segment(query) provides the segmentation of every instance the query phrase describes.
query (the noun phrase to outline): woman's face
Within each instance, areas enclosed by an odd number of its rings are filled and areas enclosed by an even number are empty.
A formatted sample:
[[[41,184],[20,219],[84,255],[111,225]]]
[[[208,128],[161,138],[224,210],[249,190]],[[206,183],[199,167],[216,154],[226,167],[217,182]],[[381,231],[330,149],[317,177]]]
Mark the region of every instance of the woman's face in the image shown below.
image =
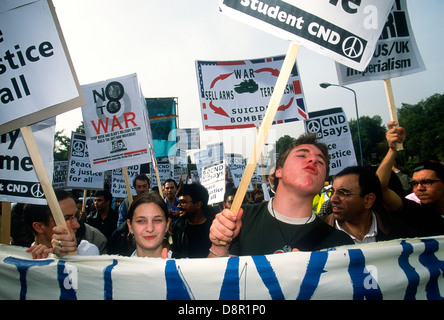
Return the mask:
[[[160,207],[153,203],[143,203],[136,208],[131,223],[128,219],[128,224],[130,232],[134,234],[135,239],[139,256],[140,254],[139,249],[146,253],[153,251],[157,256],[157,250],[159,253],[159,258],[162,248],[162,244],[165,235],[168,229],[168,222],[163,212]]]

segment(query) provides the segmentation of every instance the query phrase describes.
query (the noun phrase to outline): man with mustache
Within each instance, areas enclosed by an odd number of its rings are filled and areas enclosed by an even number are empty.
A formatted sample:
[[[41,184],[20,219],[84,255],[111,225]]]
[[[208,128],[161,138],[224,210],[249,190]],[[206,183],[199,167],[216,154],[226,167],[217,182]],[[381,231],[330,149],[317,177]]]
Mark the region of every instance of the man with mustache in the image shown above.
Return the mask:
[[[329,172],[329,160],[328,149],[326,145],[317,141],[316,136],[312,134],[299,136],[285,151],[280,154],[276,164],[275,176],[276,180],[276,195],[269,201],[245,206],[235,217],[227,208],[217,215],[210,229],[210,239],[212,243],[208,257],[218,257],[230,255],[236,256],[243,255],[258,255],[289,252],[294,251],[313,251],[348,244],[354,244],[352,240],[344,233],[334,229],[315,215],[312,210],[312,204],[314,196],[321,191]]]
[[[367,168],[356,166],[352,166],[344,169],[336,175],[333,183],[333,187],[328,190],[332,209],[332,213],[325,218],[326,222],[337,229],[342,231],[349,235],[356,244],[383,241],[414,236],[412,230],[400,221],[392,217],[385,215],[382,205],[382,192],[380,182],[378,178],[373,171]]]

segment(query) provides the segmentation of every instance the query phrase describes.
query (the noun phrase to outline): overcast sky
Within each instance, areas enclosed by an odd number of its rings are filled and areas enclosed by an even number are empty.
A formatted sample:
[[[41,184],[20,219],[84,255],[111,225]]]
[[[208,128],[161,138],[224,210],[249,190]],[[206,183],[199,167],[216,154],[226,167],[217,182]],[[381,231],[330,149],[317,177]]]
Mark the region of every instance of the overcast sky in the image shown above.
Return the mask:
[[[195,60],[243,60],[285,54],[289,46],[289,42],[263,32],[231,18],[219,12],[218,0],[53,0],[69,51],[81,85],[87,84],[137,72],[145,98],[178,97],[179,107],[179,128],[202,128],[195,66]],[[397,107],[404,103],[414,104],[436,93],[443,93],[444,60],[441,55],[444,50],[443,24],[444,0],[407,0],[410,19],[419,49],[427,70],[416,74],[392,79],[393,90]],[[353,93],[340,88],[320,89],[319,82],[338,83],[334,61],[302,47],[297,60],[308,111],[314,111],[341,106],[349,119],[356,119]],[[380,115],[386,123],[390,119],[383,81],[372,81],[348,85],[357,92],[360,116]],[[208,143],[224,141],[225,152],[236,152],[249,156],[253,144],[255,131],[251,129],[211,132],[201,132],[202,149]],[[57,117],[57,130],[65,129],[66,136],[79,125],[82,119],[81,110],[77,109]],[[303,132],[303,123],[293,123],[274,126],[270,132],[269,143],[286,134],[296,137]]]

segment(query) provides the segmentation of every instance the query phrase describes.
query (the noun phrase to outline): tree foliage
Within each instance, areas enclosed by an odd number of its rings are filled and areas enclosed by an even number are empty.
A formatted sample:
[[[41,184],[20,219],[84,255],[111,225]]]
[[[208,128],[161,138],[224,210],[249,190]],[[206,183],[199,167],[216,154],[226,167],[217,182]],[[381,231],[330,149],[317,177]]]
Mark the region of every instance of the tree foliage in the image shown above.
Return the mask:
[[[285,135],[277,140],[276,145],[276,153],[280,154],[282,152],[296,139],[287,135]]]
[[[444,121],[444,95],[440,94],[436,94],[414,105],[406,104],[402,104],[402,106],[398,111],[398,118],[400,125],[406,129],[406,141],[404,144],[404,150],[398,154],[398,161],[407,169],[411,169],[417,162],[428,159],[444,161]]]
[[[381,145],[385,140],[385,135],[386,129],[382,122],[382,118],[378,115],[372,117],[366,116],[359,117],[359,123],[361,139],[362,153],[363,153],[364,165],[377,164],[381,159],[380,155],[383,147]],[[360,151],[357,120],[352,119],[349,122],[354,148],[359,165],[360,163]]]
[[[54,141],[54,150],[53,148],[54,161],[61,161],[68,160],[69,151],[70,149],[71,139],[70,135],[69,137],[65,135],[64,134],[64,129],[60,130],[62,131],[56,131]],[[76,128],[75,132],[80,133],[85,133],[84,129],[83,120],[80,125]]]
[[[68,154],[70,146],[70,137],[68,137],[63,134],[64,130],[63,129],[60,131],[56,131],[55,135],[54,152],[54,161],[60,161],[67,160],[68,158]]]

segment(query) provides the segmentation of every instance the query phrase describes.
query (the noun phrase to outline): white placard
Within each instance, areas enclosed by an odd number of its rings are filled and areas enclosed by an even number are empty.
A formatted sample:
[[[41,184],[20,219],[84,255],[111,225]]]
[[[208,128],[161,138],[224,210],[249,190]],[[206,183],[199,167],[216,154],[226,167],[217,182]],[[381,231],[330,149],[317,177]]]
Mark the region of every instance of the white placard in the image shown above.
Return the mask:
[[[53,176],[52,185],[54,189],[63,189],[65,186],[68,167],[68,161],[55,161],[54,164]]]
[[[119,198],[125,198],[129,196],[127,194],[125,180],[123,175],[122,168],[117,169],[113,169],[112,171],[111,192],[114,197]],[[131,193],[136,195],[136,191],[133,185],[133,181],[136,176],[140,173],[140,165],[135,165],[127,167],[127,171],[130,184]]]
[[[0,140],[0,201],[40,204],[47,204],[46,199],[42,188],[33,165],[23,138],[19,128],[10,132],[1,135]],[[55,129],[55,118],[51,118],[33,125],[31,127],[40,154],[50,181],[52,181],[53,163],[53,152]]]
[[[341,108],[334,108],[310,113],[310,118],[304,122],[306,132],[315,133],[320,141],[327,144],[330,157],[330,175],[334,175],[346,167],[357,165],[356,157],[348,121],[345,114]]]
[[[151,132],[148,127],[145,102],[140,89],[136,74],[129,75],[82,86],[86,102],[86,106],[82,108],[83,119],[90,155],[91,167],[93,172],[97,172],[151,162],[149,141],[152,141]]]
[[[203,130],[217,130],[251,128],[259,127],[264,119],[268,104],[275,87],[285,56],[281,55],[271,57],[234,61],[196,61],[196,68],[203,125]],[[301,79],[296,63],[295,63],[283,94],[282,100],[275,116],[274,124],[291,122],[305,119],[308,117],[304,98],[302,90]]]
[[[84,102],[72,64],[53,7],[52,2],[43,0],[35,1],[0,1],[0,104],[2,116],[0,118],[0,134],[46,119],[75,108],[82,106]]]
[[[366,81],[389,79],[412,74],[419,72],[424,71],[425,67],[422,59],[412,30],[408,13],[406,0],[397,0],[390,13],[374,52],[373,57],[365,70],[361,72],[337,63],[336,66],[339,84],[342,85]]]
[[[191,149],[200,149],[200,133],[199,128],[188,128],[184,129],[178,129],[176,130],[177,136],[177,148],[188,150]]]
[[[290,40],[309,49],[331,58],[338,62],[362,71],[371,59],[378,39],[385,21],[394,1],[368,0],[364,1],[358,0],[320,0],[316,1],[296,0],[221,0],[220,4],[223,12],[246,23],[285,39]]]
[[[225,154],[225,158],[233,180],[233,182],[236,188],[240,186],[239,185],[246,167],[246,165],[243,156],[240,154]],[[252,183],[250,180],[249,186],[247,190],[252,192],[253,188]]]
[[[217,203],[223,202],[224,198],[225,190],[225,163],[223,160],[211,164],[203,168],[202,167],[202,172],[201,183],[208,191],[209,195],[208,204],[211,205]]]
[[[92,172],[89,157],[89,150],[86,141],[86,136],[83,134],[73,132],[71,138],[71,146],[68,163],[68,170],[66,183],[66,187],[70,188],[89,189],[102,189],[104,185],[104,179],[105,177],[104,172]]]

